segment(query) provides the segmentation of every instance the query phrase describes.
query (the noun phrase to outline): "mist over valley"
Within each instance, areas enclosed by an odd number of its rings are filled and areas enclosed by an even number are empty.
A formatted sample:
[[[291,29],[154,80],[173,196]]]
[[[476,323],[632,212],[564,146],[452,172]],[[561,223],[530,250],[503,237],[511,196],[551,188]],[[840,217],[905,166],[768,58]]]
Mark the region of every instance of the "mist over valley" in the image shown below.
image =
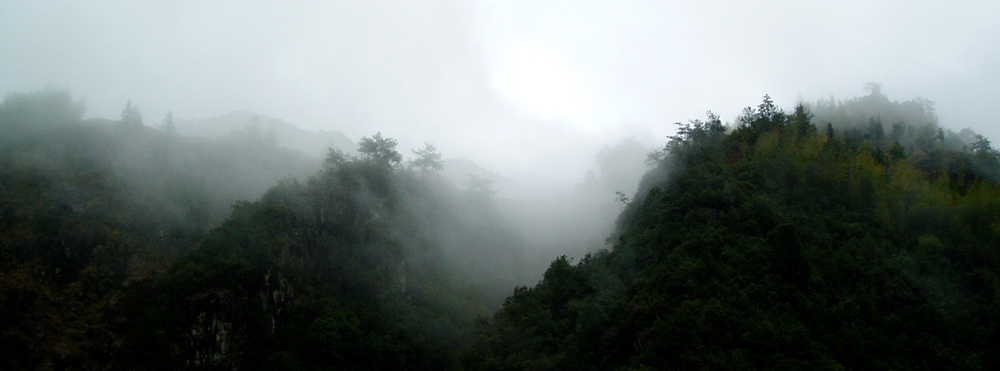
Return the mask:
[[[7,1],[0,4],[0,211],[0,370],[328,370],[970,369],[1000,369],[1000,162],[996,63],[999,7],[991,2],[914,4],[897,1],[812,4],[538,2],[529,4],[496,1],[213,3],[51,3]]]

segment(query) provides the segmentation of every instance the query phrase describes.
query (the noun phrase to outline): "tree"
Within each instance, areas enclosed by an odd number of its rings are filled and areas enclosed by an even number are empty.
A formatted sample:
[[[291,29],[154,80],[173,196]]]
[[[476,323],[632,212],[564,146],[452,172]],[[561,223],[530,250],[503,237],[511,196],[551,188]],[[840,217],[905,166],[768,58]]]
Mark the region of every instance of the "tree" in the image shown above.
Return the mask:
[[[874,116],[869,119],[869,123],[866,134],[866,138],[871,141],[877,146],[881,144],[885,136],[884,127],[880,117]]]
[[[992,148],[990,140],[979,134],[975,134],[975,139],[972,144],[973,158],[979,168],[979,171],[992,179],[997,179],[997,174],[1000,173],[1000,152]]]
[[[870,82],[865,84],[864,89],[870,93],[870,96],[882,96],[881,91],[881,84],[873,82]]]
[[[417,157],[416,159],[410,161],[411,165],[417,167],[423,173],[443,170],[443,163],[441,159],[441,154],[437,152],[436,147],[432,144],[426,141],[424,149],[416,150],[411,150]]]
[[[758,106],[756,110],[750,107],[745,108],[743,114],[739,119],[744,126],[748,126],[761,132],[765,132],[777,128],[783,127],[786,122],[787,116],[781,108],[776,106],[769,95],[764,95],[762,103]]]
[[[142,117],[141,113],[136,106],[132,104],[131,100],[129,99],[126,105],[121,114],[121,122],[124,126],[129,127],[137,127],[142,126]]]
[[[379,131],[371,137],[363,137],[359,142],[359,154],[362,159],[383,168],[390,169],[397,167],[402,160],[402,155],[394,149],[397,144],[397,140],[383,137],[381,133]]]
[[[482,177],[472,174],[468,174],[468,178],[465,182],[467,187],[467,192],[472,196],[479,199],[488,199],[496,195],[497,193],[493,186],[494,180],[488,177]]]
[[[902,160],[906,158],[906,154],[905,149],[898,141],[894,141],[891,147],[889,152],[890,158],[897,161]]]
[[[68,123],[80,120],[85,112],[85,107],[82,101],[74,102],[69,92],[65,90],[50,90],[29,93],[18,93],[8,94],[0,105],[0,127],[9,126],[22,126],[26,125],[45,126]]]
[[[176,128],[174,122],[172,111],[167,113],[161,125],[161,129],[169,133],[176,133]]]
[[[781,108],[776,106],[769,95],[765,95],[761,104],[755,109],[751,107],[746,107],[738,119],[740,126],[736,131],[737,137],[742,138],[749,143],[753,143],[762,134],[770,131],[784,128],[787,124],[788,116]]]
[[[790,122],[797,136],[802,137],[815,135],[816,131],[816,127],[811,122],[814,115],[810,113],[802,103],[800,103],[795,106],[794,112],[790,118]]]
[[[972,144],[972,149],[975,154],[980,155],[993,155],[994,151],[991,145],[991,141],[987,138],[979,134],[975,134],[974,138],[974,142]]]
[[[324,169],[329,170],[335,170],[339,168],[348,162],[353,160],[350,155],[344,153],[341,149],[337,148],[329,148],[328,153],[323,163]]]
[[[663,149],[661,150],[657,150],[647,153],[647,157],[644,161],[644,163],[647,167],[651,167],[655,168],[659,163],[663,161],[667,158],[669,153],[667,149]]]

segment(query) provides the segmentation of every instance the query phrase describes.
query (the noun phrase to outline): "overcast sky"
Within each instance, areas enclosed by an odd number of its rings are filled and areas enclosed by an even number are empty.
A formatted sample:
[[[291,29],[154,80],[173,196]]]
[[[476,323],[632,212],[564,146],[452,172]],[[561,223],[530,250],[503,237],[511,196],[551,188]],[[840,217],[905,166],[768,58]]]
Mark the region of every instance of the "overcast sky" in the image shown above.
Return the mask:
[[[756,105],[765,93],[788,110],[799,100],[863,96],[865,82],[881,82],[883,92],[895,101],[921,97],[934,101],[942,125],[956,131],[968,126],[1000,143],[1000,1],[620,1],[392,1],[0,1],[0,93],[65,88],[86,101],[88,117],[117,118],[129,98],[141,109],[147,124],[158,123],[169,110],[178,118],[203,118],[237,110],[252,110],[312,129],[337,129],[354,139],[379,131],[398,139],[403,153],[427,140],[436,144],[447,157],[468,157],[509,176],[582,177],[598,147],[632,134],[659,147],[673,130],[673,122],[702,118],[711,109],[730,122],[744,106]]]

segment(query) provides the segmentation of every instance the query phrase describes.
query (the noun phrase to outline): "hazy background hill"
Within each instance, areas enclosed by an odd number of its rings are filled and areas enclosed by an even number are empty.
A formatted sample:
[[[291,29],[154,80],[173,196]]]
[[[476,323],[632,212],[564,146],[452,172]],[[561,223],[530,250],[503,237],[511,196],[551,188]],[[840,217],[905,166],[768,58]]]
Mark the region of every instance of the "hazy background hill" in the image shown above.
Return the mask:
[[[337,148],[349,153],[355,153],[357,145],[353,141],[337,130],[306,130],[294,124],[286,122],[281,119],[245,110],[239,110],[216,116],[199,119],[178,120],[175,124],[179,134],[211,138],[246,135],[261,136],[274,142],[277,146],[300,151],[305,154],[318,158],[325,156],[328,148]]]

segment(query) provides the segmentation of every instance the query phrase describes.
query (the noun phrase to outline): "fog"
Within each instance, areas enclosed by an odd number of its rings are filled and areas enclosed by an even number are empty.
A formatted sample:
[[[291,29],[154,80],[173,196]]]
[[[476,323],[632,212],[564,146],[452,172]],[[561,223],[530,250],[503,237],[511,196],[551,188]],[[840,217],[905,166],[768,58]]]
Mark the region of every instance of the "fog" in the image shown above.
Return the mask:
[[[599,247],[619,209],[615,191],[631,196],[643,171],[637,157],[627,166],[601,165],[600,155],[627,137],[648,151],[661,147],[677,122],[699,117],[711,109],[731,123],[743,108],[769,93],[779,106],[790,107],[797,102],[858,96],[868,82],[880,82],[886,95],[907,99],[917,96],[932,100],[941,125],[958,131],[966,126],[996,141],[1000,136],[997,125],[1000,50],[987,46],[1000,44],[1000,6],[984,0],[951,5],[892,1],[876,3],[857,1],[803,5],[774,2],[747,4],[725,0],[670,5],[656,2],[387,2],[285,2],[274,4],[225,1],[208,3],[50,2],[7,1],[0,5],[1,92],[30,92],[45,88],[67,89],[86,102],[86,117],[116,119],[128,99],[141,109],[147,124],[155,126],[170,111],[183,135],[226,136],[248,121],[277,133],[281,145],[320,158],[328,145],[351,151],[352,141],[379,132],[397,140],[404,155],[430,141],[449,163],[443,174],[459,187],[466,174],[489,176],[513,215],[534,209],[528,217],[514,217],[540,245],[564,245],[586,250]]]
[[[295,369],[468,369],[527,361],[511,369],[648,367],[646,357],[765,363],[806,355],[819,364],[865,369],[887,364],[907,365],[914,353],[937,357],[941,367],[1000,364],[989,343],[996,255],[1000,154],[989,141],[999,142],[1000,3],[989,1],[940,2],[864,1],[817,2],[495,1],[78,2],[0,1],[0,277],[0,304],[8,346],[0,346],[0,369]]]
[[[994,103],[1000,80],[994,68],[1000,61],[1000,31],[1000,6],[991,1],[968,1],[955,4],[890,1],[875,3],[856,1],[804,5],[770,1],[751,4],[729,1],[665,4],[654,2],[324,2],[245,3],[232,1],[147,3],[6,1],[0,6],[1,92],[32,91],[47,87],[65,88],[87,101],[87,117],[116,118],[127,99],[132,99],[151,122],[171,111],[178,119],[202,119],[241,109],[267,115],[312,130],[338,130],[353,139],[379,131],[400,141],[400,148],[416,148],[425,141],[433,142],[447,158],[466,158],[512,179],[549,187],[580,182],[593,164],[578,159],[591,158],[603,146],[630,135],[661,140],[673,131],[671,123],[698,117],[711,108],[728,121],[766,92],[785,108],[800,100],[856,96],[866,82],[880,82],[889,96],[906,98],[918,96],[933,100],[943,125],[957,129],[968,127],[996,140],[1000,134],[993,122],[1000,110]]]

